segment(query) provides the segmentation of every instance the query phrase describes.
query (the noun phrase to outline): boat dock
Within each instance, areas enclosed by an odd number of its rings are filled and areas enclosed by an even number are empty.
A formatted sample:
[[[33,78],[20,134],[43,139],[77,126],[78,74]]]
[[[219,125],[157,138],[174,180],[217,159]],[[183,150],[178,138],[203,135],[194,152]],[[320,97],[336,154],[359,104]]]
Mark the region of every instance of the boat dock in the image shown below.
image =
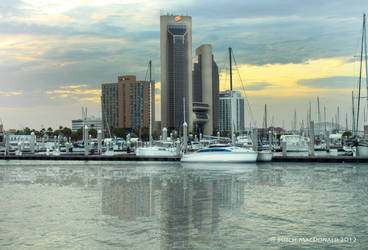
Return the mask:
[[[159,156],[137,156],[134,154],[124,154],[107,156],[105,155],[74,155],[70,154],[60,155],[33,155],[18,155],[0,156],[0,160],[44,160],[67,161],[162,161],[166,162],[173,161],[180,161],[180,157],[174,156],[167,157]]]
[[[134,154],[125,154],[108,156],[94,155],[70,155],[67,154],[63,155],[12,155],[8,156],[0,155],[0,160],[43,160],[66,161],[143,161],[174,162],[178,162],[181,158],[178,156],[137,156]],[[328,163],[342,163],[346,162],[357,163],[368,163],[368,157],[342,156],[322,155],[324,156],[277,156],[273,155],[272,162],[305,162]]]

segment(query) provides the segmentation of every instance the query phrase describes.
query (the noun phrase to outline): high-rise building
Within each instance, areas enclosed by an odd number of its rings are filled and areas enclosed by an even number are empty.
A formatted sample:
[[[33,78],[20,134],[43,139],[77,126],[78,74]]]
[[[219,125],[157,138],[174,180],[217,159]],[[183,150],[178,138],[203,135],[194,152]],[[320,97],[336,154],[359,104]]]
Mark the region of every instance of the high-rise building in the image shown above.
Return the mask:
[[[185,119],[188,124],[189,130],[192,130],[192,57],[192,20],[190,16],[184,16],[164,15],[160,17],[160,42],[161,76],[161,111],[162,127],[175,128],[180,128],[184,121],[184,101],[185,103]]]
[[[138,128],[149,127],[150,111],[150,85],[149,81],[137,81],[136,76],[130,75],[118,77],[118,83],[112,83],[102,84],[102,98],[101,102],[102,110],[102,117],[105,133],[107,129],[112,127],[117,128],[134,129]],[[154,96],[155,82],[152,81],[151,101],[152,111],[152,124],[153,126],[155,116],[154,107]]]
[[[197,48],[193,72],[193,110],[194,114],[193,125],[193,129],[198,133],[209,135],[215,134],[219,129],[219,79],[218,68],[212,53],[212,45],[206,44]]]
[[[241,93],[236,91],[232,91],[232,98],[231,95],[231,91],[227,90],[228,91],[220,92],[219,96],[220,108],[220,131],[231,131],[232,125],[234,125],[234,132],[240,132],[245,130],[245,122],[244,103],[244,99],[241,94]],[[232,105],[234,108],[236,110],[232,110]],[[232,104],[232,99],[233,101],[233,106]]]

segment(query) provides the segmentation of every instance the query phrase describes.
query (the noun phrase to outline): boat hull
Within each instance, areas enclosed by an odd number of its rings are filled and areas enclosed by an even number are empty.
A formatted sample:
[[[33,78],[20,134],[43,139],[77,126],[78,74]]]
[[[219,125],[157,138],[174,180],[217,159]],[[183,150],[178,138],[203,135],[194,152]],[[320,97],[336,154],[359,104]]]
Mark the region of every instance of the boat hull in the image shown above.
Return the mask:
[[[258,152],[258,154],[257,161],[262,162],[268,162],[272,161],[272,152],[270,151],[262,151]]]
[[[136,156],[173,156],[177,156],[177,155],[176,151],[173,151],[169,149],[158,147],[147,147],[145,148],[137,148],[136,151]]]
[[[198,162],[219,163],[239,163],[256,162],[257,158],[258,152],[204,152],[198,153],[197,152],[193,153],[184,155],[181,159],[181,162],[185,163],[192,162]]]

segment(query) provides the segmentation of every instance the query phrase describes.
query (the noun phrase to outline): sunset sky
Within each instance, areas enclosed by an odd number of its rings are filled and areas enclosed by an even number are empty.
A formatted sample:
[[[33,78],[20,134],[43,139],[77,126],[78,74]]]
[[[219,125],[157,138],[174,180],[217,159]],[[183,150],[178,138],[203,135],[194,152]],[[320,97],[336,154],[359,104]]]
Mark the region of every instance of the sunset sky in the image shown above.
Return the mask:
[[[117,75],[134,74],[139,80],[144,80],[149,59],[153,60],[153,78],[157,81],[156,109],[159,117],[160,53],[159,28],[160,14],[174,13],[192,16],[193,34],[193,50],[201,44],[212,44],[214,56],[221,72],[220,89],[225,90],[229,87],[227,48],[232,46],[238,67],[234,71],[234,85],[237,90],[245,91],[250,107],[246,109],[246,127],[251,122],[261,126],[264,104],[268,104],[269,124],[274,116],[274,125],[280,126],[284,120],[286,127],[290,127],[295,108],[299,122],[306,119],[309,102],[312,102],[312,117],[316,120],[316,97],[320,96],[321,110],[326,105],[328,122],[336,115],[337,106],[340,106],[340,123],[345,127],[345,115],[351,116],[351,91],[356,91],[359,73],[359,61],[363,11],[368,13],[368,1],[334,0],[321,1],[269,0],[252,1],[242,0],[193,1],[99,0],[0,0],[0,117],[6,129],[29,127],[38,129],[45,127],[71,126],[71,120],[81,118],[81,107],[86,106],[90,115],[101,116],[100,97],[101,83],[117,82]],[[365,82],[362,95],[367,96]]]

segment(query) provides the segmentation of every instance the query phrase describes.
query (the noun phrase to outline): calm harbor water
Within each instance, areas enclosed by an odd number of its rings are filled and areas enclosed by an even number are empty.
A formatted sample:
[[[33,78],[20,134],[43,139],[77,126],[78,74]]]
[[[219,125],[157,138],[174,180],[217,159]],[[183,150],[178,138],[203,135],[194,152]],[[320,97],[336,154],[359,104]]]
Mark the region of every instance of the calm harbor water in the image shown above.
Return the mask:
[[[339,164],[283,163],[222,165],[166,163],[74,162],[43,161],[0,161],[0,249],[178,249],[293,249],[298,248],[363,249],[368,246],[368,166],[364,164]]]

